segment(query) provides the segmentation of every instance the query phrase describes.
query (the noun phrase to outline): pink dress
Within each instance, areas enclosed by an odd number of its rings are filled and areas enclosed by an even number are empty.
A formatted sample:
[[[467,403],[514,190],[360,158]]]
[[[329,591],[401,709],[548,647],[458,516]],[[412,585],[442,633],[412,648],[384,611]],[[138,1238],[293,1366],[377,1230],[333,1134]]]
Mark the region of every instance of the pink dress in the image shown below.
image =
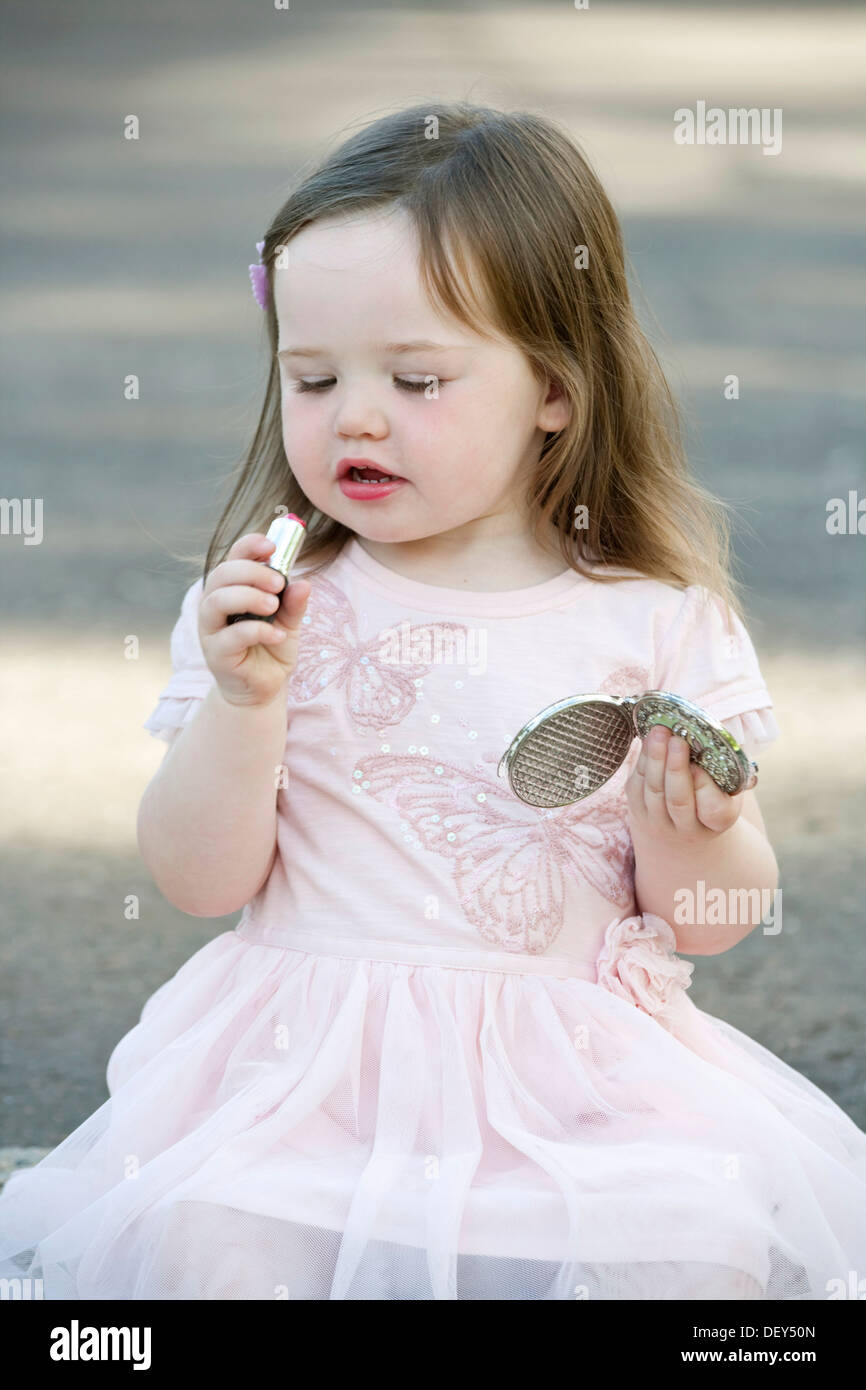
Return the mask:
[[[496,766],[518,729],[545,706],[571,694],[669,689],[706,707],[756,756],[779,732],[750,638],[738,621],[728,630],[718,597],[633,576],[607,586],[571,572],[517,592],[473,593],[406,580],[373,559],[353,540],[312,583],[296,670],[287,686],[287,728],[274,869],[233,930],[216,935],[146,1001],[139,1023],[118,1042],[108,1061],[109,1100],[35,1167],[12,1175],[0,1200],[0,1273],[42,1276],[46,1297],[90,1299],[827,1299],[832,1282],[866,1267],[866,1134],[819,1088],[743,1033],[696,1008],[687,993],[694,966],[677,956],[670,924],[637,911],[624,787],[641,745],[605,787],[582,803],[544,812],[515,798]],[[200,580],[188,590],[171,640],[174,673],[145,727],[169,741],[194,717],[212,682],[196,636]]]

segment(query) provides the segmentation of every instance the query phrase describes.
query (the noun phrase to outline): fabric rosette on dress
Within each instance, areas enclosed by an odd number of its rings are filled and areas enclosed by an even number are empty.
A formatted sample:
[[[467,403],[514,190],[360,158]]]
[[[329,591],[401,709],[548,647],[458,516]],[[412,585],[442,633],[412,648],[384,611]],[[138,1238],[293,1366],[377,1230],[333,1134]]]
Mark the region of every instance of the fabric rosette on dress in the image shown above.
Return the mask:
[[[687,1001],[685,992],[690,986],[694,965],[679,958],[676,953],[676,937],[672,928],[662,917],[647,912],[611,922],[606,930],[602,947],[596,961],[598,984],[651,1016],[668,1029]]]

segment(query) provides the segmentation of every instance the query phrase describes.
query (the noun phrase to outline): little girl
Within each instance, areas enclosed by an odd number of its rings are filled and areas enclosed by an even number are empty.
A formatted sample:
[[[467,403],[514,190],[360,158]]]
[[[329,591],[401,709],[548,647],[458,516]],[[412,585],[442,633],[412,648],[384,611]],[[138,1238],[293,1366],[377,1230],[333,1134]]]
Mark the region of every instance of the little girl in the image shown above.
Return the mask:
[[[251,273],[274,355],[253,446],[172,634],[173,675],[145,726],[170,746],[140,805],[140,852],[166,898],[194,917],[243,912],[154,993],[108,1061],[109,1100],[34,1168],[12,1176],[0,1201],[0,1273],[41,1276],[46,1297],[88,1299],[825,1299],[866,1269],[866,1136],[824,1092],[743,1033],[697,1009],[686,994],[694,966],[679,957],[727,951],[758,925],[762,913],[706,922],[679,902],[772,896],[778,871],[754,791],[726,795],[666,728],[635,741],[622,768],[594,795],[547,812],[518,799],[496,769],[517,731],[544,707],[573,694],[666,690],[699,704],[754,755],[780,731],[727,571],[723,507],[688,477],[664,380],[630,306],[619,225],[601,185],[567,134],[544,118],[460,104],[402,110],[353,135],[304,180],[272,220]],[[307,522],[307,539],[290,586],[269,566],[268,523],[289,509]]]

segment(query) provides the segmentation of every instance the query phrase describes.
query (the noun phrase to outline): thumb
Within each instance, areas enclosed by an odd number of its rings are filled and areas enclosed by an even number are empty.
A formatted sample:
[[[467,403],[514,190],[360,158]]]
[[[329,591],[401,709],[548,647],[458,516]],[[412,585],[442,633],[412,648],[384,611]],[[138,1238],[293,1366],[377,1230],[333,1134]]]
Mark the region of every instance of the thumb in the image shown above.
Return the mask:
[[[280,608],[275,612],[281,625],[293,630],[298,627],[302,618],[311,589],[311,583],[305,579],[298,579],[287,584],[282,593]]]

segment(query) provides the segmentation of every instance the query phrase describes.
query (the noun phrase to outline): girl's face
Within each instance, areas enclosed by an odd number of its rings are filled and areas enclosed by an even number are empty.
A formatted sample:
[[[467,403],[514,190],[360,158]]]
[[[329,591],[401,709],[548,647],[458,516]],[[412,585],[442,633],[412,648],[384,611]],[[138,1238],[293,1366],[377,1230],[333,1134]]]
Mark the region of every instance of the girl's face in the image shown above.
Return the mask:
[[[274,284],[278,323],[283,437],[286,454],[303,492],[317,509],[373,542],[405,542],[442,534],[489,517],[481,528],[498,533],[525,530],[520,498],[548,431],[561,430],[569,420],[569,405],[556,388],[541,387],[522,353],[507,340],[485,340],[455,320],[440,318],[426,299],[419,281],[417,239],[410,218],[400,209],[371,216],[314,223],[288,243],[286,267],[275,269]],[[345,457],[370,459],[383,471],[408,480],[385,497],[353,500],[340,489],[338,466]],[[423,340],[431,345],[402,347]]]

